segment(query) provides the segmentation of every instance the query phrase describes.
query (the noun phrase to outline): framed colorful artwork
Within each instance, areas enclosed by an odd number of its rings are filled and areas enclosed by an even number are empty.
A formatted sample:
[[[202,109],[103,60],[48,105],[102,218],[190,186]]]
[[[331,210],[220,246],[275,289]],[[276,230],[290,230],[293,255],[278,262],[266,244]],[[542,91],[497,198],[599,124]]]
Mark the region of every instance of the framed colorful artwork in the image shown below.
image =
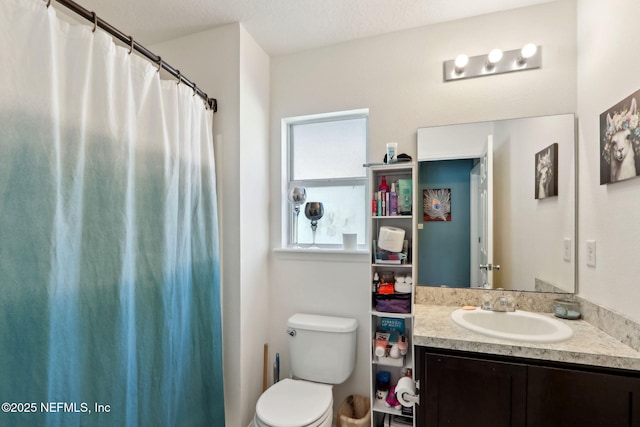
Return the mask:
[[[423,221],[451,221],[451,189],[425,189],[423,192]]]

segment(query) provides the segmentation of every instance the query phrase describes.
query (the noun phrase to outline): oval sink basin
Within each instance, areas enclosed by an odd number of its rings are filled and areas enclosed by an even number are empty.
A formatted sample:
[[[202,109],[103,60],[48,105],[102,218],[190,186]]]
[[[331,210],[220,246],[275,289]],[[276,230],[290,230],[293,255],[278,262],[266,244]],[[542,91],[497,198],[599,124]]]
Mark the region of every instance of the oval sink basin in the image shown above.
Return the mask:
[[[544,343],[562,342],[568,339],[574,334],[570,327],[556,319],[535,313],[518,310],[514,312],[496,312],[478,309],[474,310],[467,310],[459,309],[452,312],[451,318],[454,323],[469,330],[488,336],[498,338],[523,342]]]

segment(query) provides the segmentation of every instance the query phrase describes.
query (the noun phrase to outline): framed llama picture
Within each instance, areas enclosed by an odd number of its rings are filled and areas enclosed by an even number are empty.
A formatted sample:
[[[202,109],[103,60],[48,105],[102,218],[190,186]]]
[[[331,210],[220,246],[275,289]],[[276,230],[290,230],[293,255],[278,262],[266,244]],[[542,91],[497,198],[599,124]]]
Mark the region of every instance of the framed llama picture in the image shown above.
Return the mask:
[[[423,221],[444,221],[446,222],[451,221],[451,189],[427,189],[423,191]]]
[[[607,184],[625,180],[636,177],[640,171],[640,138],[639,115],[636,99],[640,98],[640,89],[601,114],[600,119],[600,185]]]
[[[554,143],[535,154],[535,199],[542,199],[558,195],[558,143]]]

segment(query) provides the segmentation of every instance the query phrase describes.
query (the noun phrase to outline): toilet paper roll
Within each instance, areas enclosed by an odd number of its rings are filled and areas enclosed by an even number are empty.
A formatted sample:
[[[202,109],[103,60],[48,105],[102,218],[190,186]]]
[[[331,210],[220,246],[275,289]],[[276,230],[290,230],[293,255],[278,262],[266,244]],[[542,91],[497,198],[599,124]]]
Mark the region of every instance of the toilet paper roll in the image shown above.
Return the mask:
[[[380,228],[378,241],[378,245],[381,249],[392,252],[400,252],[402,251],[405,233],[405,230],[400,228],[394,227],[384,226]]]
[[[401,378],[395,388],[397,400],[401,403],[402,406],[408,407],[412,407],[414,403],[407,399],[416,395],[416,391],[415,384],[412,378],[406,376]]]

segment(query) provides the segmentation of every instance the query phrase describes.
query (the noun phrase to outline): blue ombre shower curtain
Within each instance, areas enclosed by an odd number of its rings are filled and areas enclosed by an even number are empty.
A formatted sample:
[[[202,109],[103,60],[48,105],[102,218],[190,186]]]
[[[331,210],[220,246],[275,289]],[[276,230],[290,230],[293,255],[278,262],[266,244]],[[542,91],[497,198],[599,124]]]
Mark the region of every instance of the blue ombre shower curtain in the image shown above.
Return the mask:
[[[0,0],[0,209],[0,426],[224,426],[218,235],[211,114],[189,87],[161,79],[154,65],[116,45],[108,35],[87,25],[69,24],[42,0]]]

